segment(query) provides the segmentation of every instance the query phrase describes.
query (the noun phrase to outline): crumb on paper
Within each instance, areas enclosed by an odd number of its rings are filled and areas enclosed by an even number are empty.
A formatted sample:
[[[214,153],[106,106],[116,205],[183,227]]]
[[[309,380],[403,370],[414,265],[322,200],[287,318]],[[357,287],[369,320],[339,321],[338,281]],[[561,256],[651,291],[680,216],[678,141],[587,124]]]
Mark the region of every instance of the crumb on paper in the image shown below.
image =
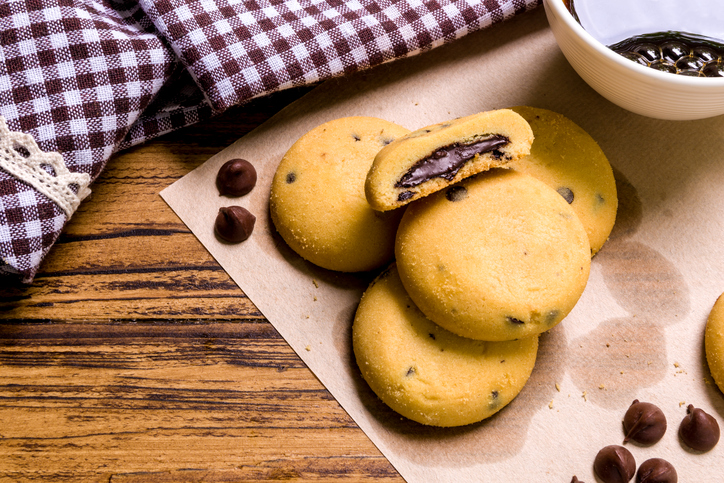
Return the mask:
[[[605,389],[605,385],[604,384],[600,384],[598,387],[598,389],[603,390]]]
[[[687,403],[684,401],[680,401],[679,403],[679,407],[681,407],[685,405]]]
[[[318,300],[316,296],[314,296],[313,301],[317,302],[316,301]]]
[[[610,347],[610,343],[606,343],[606,346],[607,348]]]
[[[553,409],[553,400],[551,400],[548,405],[549,409]]]
[[[561,392],[561,389],[559,384],[557,383],[555,383],[555,387],[558,392]]]
[[[620,370],[620,374],[624,374],[624,373],[623,369],[621,372]]]
[[[312,279],[312,283],[314,284],[315,288],[319,288],[318,282],[314,279]]]
[[[309,345],[308,344],[305,348],[306,351],[311,351],[311,346]]]
[[[583,391],[582,395],[581,397],[585,400],[583,401],[587,401],[587,391]]]
[[[673,366],[674,364],[674,368],[675,366],[676,368],[680,367],[680,364],[678,362],[674,362]]]

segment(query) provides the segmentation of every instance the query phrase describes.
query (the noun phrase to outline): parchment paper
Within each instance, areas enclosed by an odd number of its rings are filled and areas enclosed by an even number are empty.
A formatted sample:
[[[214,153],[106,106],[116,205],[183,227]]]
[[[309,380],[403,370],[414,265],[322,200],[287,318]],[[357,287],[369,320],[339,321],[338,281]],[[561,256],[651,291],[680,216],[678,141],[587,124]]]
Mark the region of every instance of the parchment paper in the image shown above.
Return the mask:
[[[661,406],[670,425],[663,439],[651,448],[627,444],[639,464],[651,457],[665,458],[677,468],[680,482],[719,482],[724,471],[723,444],[706,454],[694,454],[680,444],[676,434],[689,402],[724,420],[724,399],[709,376],[703,349],[703,331],[710,308],[724,289],[724,250],[720,247],[724,228],[724,117],[688,122],[659,121],[628,113],[600,97],[577,76],[559,51],[541,8],[531,13],[424,54],[339,80],[327,82],[162,192],[163,197],[406,480],[411,482],[450,481],[500,481],[569,482],[574,474],[586,482],[594,482],[592,463],[597,451],[606,445],[623,443],[622,416],[635,397]],[[351,275],[328,272],[307,263],[291,251],[276,234],[268,216],[268,195],[272,176],[284,152],[305,132],[327,120],[350,115],[369,115],[387,119],[412,129],[475,112],[517,105],[532,105],[563,113],[587,130],[599,143],[615,168],[620,204],[616,227],[602,251],[594,257],[588,286],[575,309],[559,326],[543,336],[535,373],[519,396],[498,414],[482,423],[455,429],[428,428],[400,417],[380,402],[361,379],[351,353],[350,327],[359,298],[374,274]],[[258,216],[253,237],[238,246],[221,243],[213,235],[213,222],[220,205],[242,204]],[[214,181],[219,166],[235,156],[250,160],[258,169],[258,184],[249,196],[233,200],[219,196]]]

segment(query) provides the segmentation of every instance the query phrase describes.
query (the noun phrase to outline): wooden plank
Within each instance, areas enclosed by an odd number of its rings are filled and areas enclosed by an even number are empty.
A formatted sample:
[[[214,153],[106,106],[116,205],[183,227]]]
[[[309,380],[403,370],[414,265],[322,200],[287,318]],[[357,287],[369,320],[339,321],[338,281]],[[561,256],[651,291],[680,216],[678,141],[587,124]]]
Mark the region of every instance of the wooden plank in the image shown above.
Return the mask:
[[[0,422],[0,476],[16,481],[74,481],[114,477],[113,481],[229,481],[294,475],[312,481],[328,478],[399,478],[361,431],[268,323],[222,323],[84,324],[0,324]]]

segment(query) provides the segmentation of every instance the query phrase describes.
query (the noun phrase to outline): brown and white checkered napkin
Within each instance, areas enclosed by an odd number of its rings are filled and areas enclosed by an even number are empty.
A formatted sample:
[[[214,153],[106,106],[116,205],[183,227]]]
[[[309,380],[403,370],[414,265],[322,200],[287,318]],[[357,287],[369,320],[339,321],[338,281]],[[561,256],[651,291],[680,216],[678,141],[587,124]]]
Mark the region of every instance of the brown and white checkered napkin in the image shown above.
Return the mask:
[[[41,262],[91,184],[114,152],[191,124],[268,93],[362,70],[397,58],[414,55],[538,6],[538,0],[0,0],[0,116],[7,122],[7,129],[0,129],[0,272],[31,282]],[[37,160],[41,152],[58,152],[65,166]],[[61,204],[58,193],[76,199]]]

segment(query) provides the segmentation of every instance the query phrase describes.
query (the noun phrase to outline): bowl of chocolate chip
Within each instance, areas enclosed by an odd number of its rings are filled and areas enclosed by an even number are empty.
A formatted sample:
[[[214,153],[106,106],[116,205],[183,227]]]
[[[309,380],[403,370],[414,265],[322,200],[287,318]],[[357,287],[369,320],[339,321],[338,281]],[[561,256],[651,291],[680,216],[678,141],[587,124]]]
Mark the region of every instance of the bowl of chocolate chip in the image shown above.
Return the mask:
[[[544,6],[551,29],[562,52],[574,69],[593,89],[613,103],[629,111],[649,117],[670,120],[690,120],[708,118],[724,114],[724,10],[721,6],[721,0],[635,0],[544,0]]]

